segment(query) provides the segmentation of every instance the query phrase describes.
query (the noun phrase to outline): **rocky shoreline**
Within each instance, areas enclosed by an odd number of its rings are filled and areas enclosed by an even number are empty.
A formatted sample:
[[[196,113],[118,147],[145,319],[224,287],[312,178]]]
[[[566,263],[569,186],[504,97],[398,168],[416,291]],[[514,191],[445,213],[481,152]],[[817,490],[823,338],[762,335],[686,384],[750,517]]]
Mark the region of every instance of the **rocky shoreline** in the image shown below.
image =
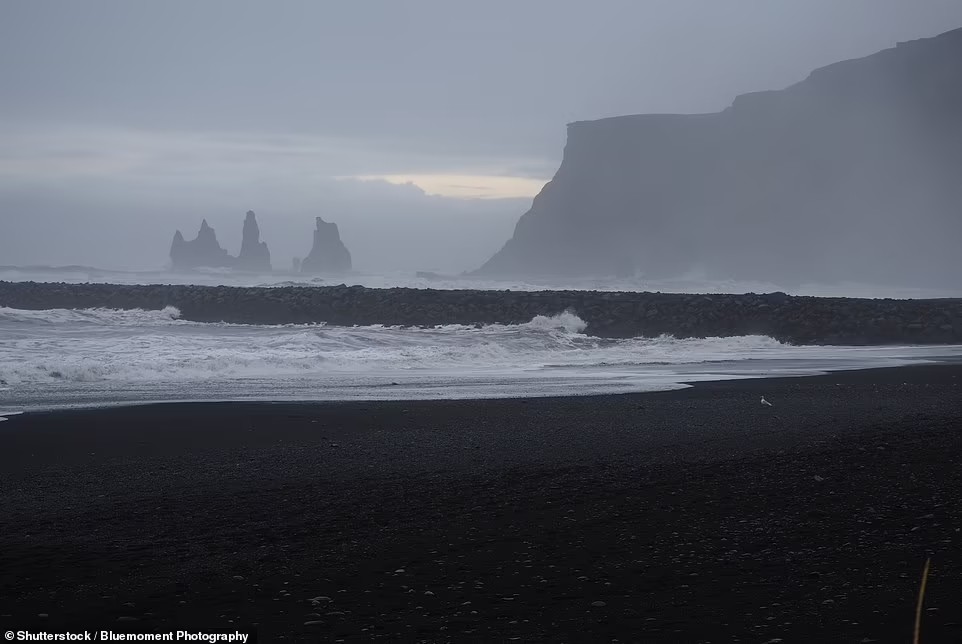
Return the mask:
[[[159,310],[171,305],[180,310],[183,320],[255,324],[324,323],[336,325],[374,325],[430,326],[448,324],[522,324],[537,316],[572,311],[587,323],[586,333],[602,337],[656,336],[668,333],[677,337],[719,337],[760,334],[795,344],[962,344],[962,299],[904,300],[804,297],[781,294],[683,294],[634,292],[437,290],[400,288],[376,289],[354,286],[272,288],[181,285],[133,285],[0,282],[0,306],[30,310],[96,308]]]

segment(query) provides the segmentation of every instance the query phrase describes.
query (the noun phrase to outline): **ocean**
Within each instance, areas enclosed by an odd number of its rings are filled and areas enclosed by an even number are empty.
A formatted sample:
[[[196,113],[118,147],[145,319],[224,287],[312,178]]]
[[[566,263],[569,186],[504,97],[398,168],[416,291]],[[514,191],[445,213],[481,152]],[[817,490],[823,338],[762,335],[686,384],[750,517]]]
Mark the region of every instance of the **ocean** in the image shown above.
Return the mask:
[[[790,346],[763,336],[691,339],[669,337],[614,339],[584,335],[585,323],[572,311],[537,317],[524,324],[414,328],[376,326],[340,327],[323,325],[246,325],[184,321],[173,306],[161,311],[88,309],[27,311],[0,307],[0,416],[23,411],[157,401],[240,400],[343,400],[444,399],[604,394],[678,389],[690,382],[721,379],[807,375],[839,370],[916,364],[946,356],[962,355],[962,346],[886,346],[882,347]]]

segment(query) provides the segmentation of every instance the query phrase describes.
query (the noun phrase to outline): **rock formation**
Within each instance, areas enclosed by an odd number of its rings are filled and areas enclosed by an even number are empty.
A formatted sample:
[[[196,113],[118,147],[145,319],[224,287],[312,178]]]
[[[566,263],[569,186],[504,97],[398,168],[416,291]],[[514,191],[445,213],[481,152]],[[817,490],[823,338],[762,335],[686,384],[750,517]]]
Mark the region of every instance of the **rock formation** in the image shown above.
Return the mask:
[[[247,211],[243,229],[243,234],[240,252],[235,265],[240,270],[263,272],[271,271],[270,254],[266,242],[260,241],[260,234],[254,211]]]
[[[186,241],[180,231],[176,231],[171,245],[170,256],[173,268],[181,270],[202,267],[230,267],[234,265],[236,259],[231,257],[225,249],[221,248],[216,238],[216,234],[204,218],[196,238],[190,241]]]
[[[305,273],[316,273],[341,272],[350,270],[352,265],[349,251],[341,241],[337,224],[332,222],[324,222],[321,217],[316,217],[316,226],[312,248],[309,254],[301,261],[301,271]]]
[[[196,238],[188,243],[178,229],[175,233],[169,253],[174,270],[186,270],[202,267],[224,267],[247,271],[267,272],[271,271],[270,254],[266,242],[260,241],[260,234],[254,211],[247,211],[244,224],[241,249],[238,257],[233,257],[218,244],[215,232],[204,218]]]
[[[782,282],[854,280],[870,282],[929,284],[958,279],[962,263],[958,248],[962,239],[962,28],[931,38],[907,42],[864,58],[837,63],[814,71],[807,79],[785,89],[740,95],[728,109],[713,114],[625,116],[570,124],[562,165],[518,222],[513,238],[477,272],[486,275],[607,275],[639,272],[645,276],[670,278],[697,268],[712,276]]]

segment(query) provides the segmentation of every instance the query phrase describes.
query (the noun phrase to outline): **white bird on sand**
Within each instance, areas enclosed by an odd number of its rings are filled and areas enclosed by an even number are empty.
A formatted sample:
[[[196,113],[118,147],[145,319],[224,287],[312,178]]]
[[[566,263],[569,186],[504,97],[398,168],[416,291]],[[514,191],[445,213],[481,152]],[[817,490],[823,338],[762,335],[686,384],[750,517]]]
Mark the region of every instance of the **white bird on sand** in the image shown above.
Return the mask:
[[[771,407],[773,405],[765,399],[763,395],[760,400],[760,401],[762,405]]]

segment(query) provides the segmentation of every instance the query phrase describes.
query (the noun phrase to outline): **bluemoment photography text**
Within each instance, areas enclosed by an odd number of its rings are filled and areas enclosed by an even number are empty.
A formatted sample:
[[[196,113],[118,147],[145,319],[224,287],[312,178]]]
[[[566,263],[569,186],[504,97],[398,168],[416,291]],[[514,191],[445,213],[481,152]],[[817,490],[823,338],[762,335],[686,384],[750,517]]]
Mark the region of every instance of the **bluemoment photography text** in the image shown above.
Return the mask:
[[[256,633],[237,631],[229,632],[212,632],[178,630],[160,633],[132,633],[96,630],[71,632],[21,631],[5,631],[5,641],[69,642],[68,641],[142,642],[217,642],[250,644],[257,642]]]

